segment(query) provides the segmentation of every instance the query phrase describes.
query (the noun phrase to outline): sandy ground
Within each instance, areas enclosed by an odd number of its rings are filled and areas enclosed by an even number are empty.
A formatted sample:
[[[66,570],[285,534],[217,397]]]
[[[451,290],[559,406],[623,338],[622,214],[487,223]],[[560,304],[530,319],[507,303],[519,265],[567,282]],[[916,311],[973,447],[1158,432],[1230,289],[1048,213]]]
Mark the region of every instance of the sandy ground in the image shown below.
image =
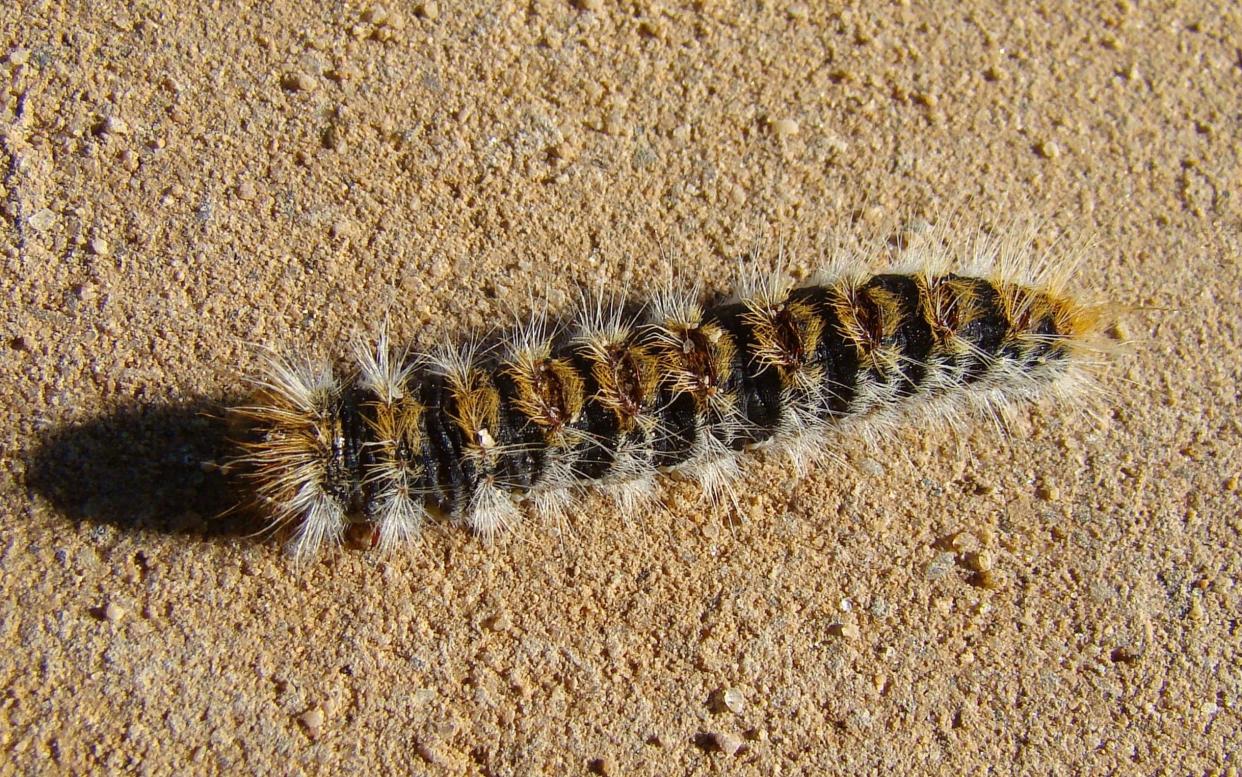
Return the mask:
[[[917,4],[563,2],[357,5],[284,2],[165,11],[148,2],[20,3],[0,20],[2,227],[0,579],[0,772],[280,773],[571,774],[1235,774],[1242,745],[1239,357],[1242,142],[1242,18],[1229,3],[1161,3]],[[669,484],[663,510],[626,522],[602,500],[588,502],[562,535],[535,522],[490,547],[448,526],[397,558],[343,549],[298,572],[271,541],[215,516],[230,497],[200,462],[220,455],[220,432],[202,412],[239,395],[259,358],[251,343],[334,356],[387,319],[396,338],[427,345],[544,305],[563,310],[583,288],[653,289],[673,266],[719,291],[757,240],[785,247],[793,272],[810,271],[830,234],[897,218],[936,219],[965,213],[990,226],[1028,214],[1085,251],[1082,282],[1124,305],[1129,346],[1101,376],[1098,408],[1024,407],[1007,437],[987,422],[902,432],[885,444],[841,451],[845,464],[798,477],[779,461],[759,460],[743,484],[740,515],[705,507],[688,484]]]

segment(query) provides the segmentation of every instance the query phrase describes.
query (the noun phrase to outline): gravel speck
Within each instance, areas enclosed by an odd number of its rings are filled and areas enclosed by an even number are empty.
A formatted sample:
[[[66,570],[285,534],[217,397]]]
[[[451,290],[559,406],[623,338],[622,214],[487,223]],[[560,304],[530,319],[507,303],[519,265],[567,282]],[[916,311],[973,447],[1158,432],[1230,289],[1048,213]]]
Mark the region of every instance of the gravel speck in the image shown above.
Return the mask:
[[[308,736],[312,739],[317,739],[321,736],[325,718],[323,711],[319,707],[314,707],[299,715],[298,720],[305,729]]]
[[[315,81],[310,75],[304,72],[296,71],[285,75],[281,80],[281,84],[284,89],[294,92],[309,92],[314,90],[315,86]]]
[[[774,134],[782,138],[791,137],[797,135],[800,131],[800,126],[796,120],[787,118],[772,120],[770,123],[770,127]]]

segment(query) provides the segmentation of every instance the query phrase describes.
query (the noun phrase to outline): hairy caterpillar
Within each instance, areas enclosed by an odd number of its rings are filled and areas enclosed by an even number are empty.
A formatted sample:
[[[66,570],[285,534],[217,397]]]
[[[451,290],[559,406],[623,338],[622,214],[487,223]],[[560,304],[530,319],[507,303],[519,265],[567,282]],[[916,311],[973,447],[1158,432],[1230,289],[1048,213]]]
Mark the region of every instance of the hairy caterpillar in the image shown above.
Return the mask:
[[[713,498],[727,493],[744,450],[775,446],[799,461],[827,453],[833,431],[847,424],[887,422],[908,411],[974,405],[986,408],[1073,390],[1101,341],[1106,308],[1078,300],[1067,291],[1071,266],[1034,249],[1029,241],[983,237],[962,248],[961,270],[952,272],[954,248],[938,233],[921,248],[903,251],[904,266],[877,273],[866,272],[856,256],[845,256],[801,285],[777,275],[743,281],[735,298],[707,307],[693,294],[661,293],[640,309],[604,302],[586,303],[567,327],[537,317],[491,350],[473,343],[414,357],[396,352],[382,335],[376,347],[356,347],[353,370],[273,356],[251,402],[231,411],[242,426],[235,466],[274,525],[292,527],[289,551],[298,559],[310,558],[324,543],[337,544],[351,524],[370,524],[374,543],[387,551],[414,537],[431,512],[447,514],[487,539],[518,522],[522,500],[545,513],[563,511],[586,485],[608,492],[629,515],[654,497],[658,473],[681,471],[697,479]]]

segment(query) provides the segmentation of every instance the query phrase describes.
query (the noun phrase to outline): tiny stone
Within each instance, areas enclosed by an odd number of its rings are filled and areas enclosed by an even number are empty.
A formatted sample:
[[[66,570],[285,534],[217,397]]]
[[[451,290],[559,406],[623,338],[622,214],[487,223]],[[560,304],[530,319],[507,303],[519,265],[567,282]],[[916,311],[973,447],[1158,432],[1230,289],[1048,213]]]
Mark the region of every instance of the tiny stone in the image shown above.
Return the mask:
[[[859,469],[868,475],[874,478],[881,478],[885,473],[885,468],[883,464],[873,458],[868,457],[859,462]]]
[[[967,568],[975,572],[981,573],[990,571],[993,566],[992,556],[987,550],[965,554],[964,559],[964,563]]]
[[[25,64],[29,58],[29,50],[21,47],[12,49],[8,57],[9,63],[16,66]]]
[[[282,79],[281,84],[287,91],[300,91],[307,92],[312,91],[315,87],[315,83],[311,76],[301,71],[287,74]]]
[[[431,20],[438,18],[439,14],[439,7],[437,2],[425,2],[418,6],[416,11],[419,16]]]
[[[578,0],[577,5],[580,10],[591,12],[597,12],[601,10],[603,6],[602,0]]]
[[[308,735],[312,739],[318,739],[322,733],[322,729],[325,719],[323,711],[320,708],[316,707],[308,710],[299,716],[298,720],[305,728]]]
[[[606,134],[613,136],[621,136],[625,131],[625,126],[622,115],[619,111],[613,111],[605,118],[603,128]]]
[[[113,134],[120,135],[127,134],[129,130],[128,124],[124,120],[114,116],[110,116],[105,118],[100,128],[102,134]]]
[[[39,231],[45,231],[53,225],[56,219],[55,213],[49,209],[44,208],[35,212],[27,219],[27,223],[33,228]]]
[[[105,607],[103,613],[106,620],[112,623],[116,623],[124,617],[126,613],[125,609],[113,602],[109,602]]]
[[[378,25],[382,25],[388,20],[388,10],[382,5],[376,5],[363,12],[362,16],[363,20]]]
[[[345,221],[335,221],[331,228],[331,234],[334,239],[342,239],[348,236],[350,231],[349,223]]]
[[[735,714],[739,715],[743,713],[745,709],[745,699],[741,692],[733,687],[725,690],[721,693],[721,701],[724,707]]]
[[[738,737],[732,734],[724,732],[712,732],[708,734],[709,741],[717,751],[729,756],[735,756],[743,746],[743,741]]]
[[[421,688],[412,694],[412,705],[416,708],[424,706],[433,701],[436,697],[436,693],[433,689],[427,688]]]
[[[793,119],[786,118],[771,121],[770,126],[773,132],[779,137],[789,137],[797,135],[800,130],[798,122]]]
[[[849,149],[849,143],[836,134],[829,133],[824,139],[825,145],[832,150],[838,153],[843,153]]]
[[[96,237],[90,241],[89,245],[91,252],[99,256],[108,256],[110,251],[110,246],[107,240],[100,237]]]
[[[253,199],[258,195],[254,184],[248,181],[246,181],[239,184],[236,188],[236,194],[238,198],[244,201],[248,201]]]
[[[1055,141],[1047,140],[1037,143],[1035,149],[1040,156],[1046,159],[1051,160],[1057,159],[1061,154],[1061,150],[1059,146]]]
[[[331,79],[339,83],[351,80],[358,77],[358,70],[351,64],[347,62],[337,67],[333,68],[328,74]]]
[[[945,577],[953,568],[955,564],[955,554],[951,552],[942,552],[928,564],[925,575],[927,580],[935,580]]]
[[[1059,489],[1053,484],[1047,483],[1041,483],[1036,490],[1036,496],[1043,501],[1057,501],[1060,497]]]
[[[849,624],[835,623],[830,625],[828,630],[831,635],[846,639],[853,640],[859,638],[861,632],[855,624]]]

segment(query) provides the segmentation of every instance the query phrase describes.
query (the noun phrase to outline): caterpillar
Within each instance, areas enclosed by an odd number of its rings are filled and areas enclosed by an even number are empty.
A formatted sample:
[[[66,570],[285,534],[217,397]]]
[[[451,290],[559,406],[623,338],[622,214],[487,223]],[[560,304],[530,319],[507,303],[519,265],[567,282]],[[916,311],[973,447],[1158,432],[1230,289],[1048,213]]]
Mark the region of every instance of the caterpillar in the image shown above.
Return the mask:
[[[232,409],[238,451],[231,465],[273,527],[289,528],[288,550],[297,560],[311,559],[322,546],[339,544],[351,526],[370,527],[372,544],[387,552],[415,538],[431,514],[444,515],[488,540],[520,521],[522,502],[545,514],[563,514],[583,489],[597,487],[632,516],[655,498],[660,474],[685,473],[717,501],[728,495],[746,451],[762,448],[784,451],[797,463],[831,454],[835,434],[854,425],[882,425],[916,412],[936,414],[961,407],[996,408],[1048,395],[1065,396],[1079,389],[1107,324],[1106,306],[1080,300],[1068,290],[1073,266],[1023,240],[981,237],[968,244],[956,263],[953,246],[938,238],[902,252],[903,264],[872,273],[860,256],[846,252],[800,284],[781,274],[743,278],[734,297],[712,304],[668,288],[640,307],[600,298],[584,302],[568,324],[539,315],[489,348],[477,340],[416,355],[393,348],[383,333],[374,346],[358,344],[350,368],[271,354],[250,400]]]

